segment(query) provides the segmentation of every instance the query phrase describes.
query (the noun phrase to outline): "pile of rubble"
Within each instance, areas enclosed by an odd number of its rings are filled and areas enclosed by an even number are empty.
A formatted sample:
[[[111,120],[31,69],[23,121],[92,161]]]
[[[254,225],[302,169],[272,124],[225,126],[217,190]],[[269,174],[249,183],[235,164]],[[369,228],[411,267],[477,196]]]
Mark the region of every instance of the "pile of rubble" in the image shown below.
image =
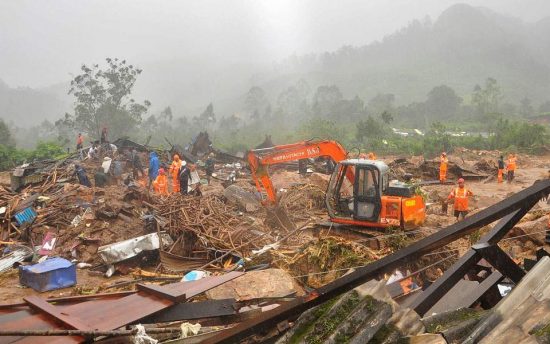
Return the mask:
[[[523,252],[515,252],[511,239],[518,240],[532,251],[544,244],[548,217],[542,211],[529,213],[521,223],[509,227],[487,226],[504,215],[533,203],[548,190],[543,189],[515,197],[495,210],[472,212],[474,225],[454,224],[454,218],[441,214],[437,207],[448,191],[439,184],[427,196],[432,212],[428,217],[429,228],[420,228],[406,233],[396,228],[380,231],[353,232],[341,237],[338,226],[323,228],[311,224],[326,221],[325,196],[329,175],[318,173],[297,174],[293,169],[275,172],[272,179],[276,185],[280,207],[274,210],[262,206],[259,195],[239,159],[213,150],[206,134],[197,136],[195,150],[172,149],[199,166],[202,196],[160,195],[149,191],[144,180],[91,188],[79,185],[72,167],[76,157],[27,167],[32,173],[17,171],[18,192],[7,186],[0,186],[0,240],[5,248],[0,258],[0,289],[17,282],[42,292],[73,286],[70,296],[48,294],[51,299],[40,298],[23,289],[20,296],[24,301],[0,306],[0,342],[12,342],[26,336],[35,342],[61,341],[112,340],[116,336],[170,340],[188,333],[194,334],[193,342],[239,342],[227,339],[234,333],[249,342],[276,341],[280,343],[379,342],[388,343],[400,340],[462,340],[477,327],[485,334],[490,332],[486,310],[498,304],[497,285],[518,284],[521,273],[514,267],[505,268],[491,260],[493,251],[479,239],[499,229],[506,228],[497,238],[504,238],[499,246],[517,260],[530,258]],[[414,178],[438,179],[438,162],[414,158],[396,160],[391,164],[396,179],[412,172]],[[491,155],[485,159],[450,164],[450,174],[480,180],[495,171]],[[440,317],[431,317],[431,311],[441,314],[455,307],[477,307],[467,318],[443,322]],[[217,167],[210,184],[201,170],[201,154],[215,154]],[[97,171],[102,161],[78,161],[88,172]],[[127,140],[117,142],[121,147],[144,148]],[[532,326],[531,330],[545,333],[544,320]],[[38,280],[53,280],[57,273],[55,283],[39,284]],[[289,223],[280,221],[280,214],[287,214]],[[163,153],[161,157],[167,164],[171,154]],[[458,256],[478,258],[463,262]],[[421,300],[431,294],[434,303]],[[7,323],[14,332],[2,330]],[[496,306],[495,313],[509,308]],[[444,291],[431,291],[445,284]],[[141,159],[146,161],[146,151],[141,151]],[[361,283],[379,277],[379,282]]]

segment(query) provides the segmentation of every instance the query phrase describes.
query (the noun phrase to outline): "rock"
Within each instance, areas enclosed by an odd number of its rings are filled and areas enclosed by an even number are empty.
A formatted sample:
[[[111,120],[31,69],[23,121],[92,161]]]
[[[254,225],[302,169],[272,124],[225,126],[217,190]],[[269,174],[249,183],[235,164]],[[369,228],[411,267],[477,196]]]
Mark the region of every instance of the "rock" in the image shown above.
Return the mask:
[[[236,185],[231,185],[224,190],[224,196],[229,202],[237,205],[240,209],[249,212],[257,211],[260,207],[260,203],[259,201],[252,192],[244,190],[244,189]]]
[[[251,271],[242,276],[217,287],[206,292],[208,299],[222,299],[233,298],[242,301],[256,298],[283,297],[294,293],[303,294],[303,292],[290,275],[284,271],[279,269],[265,269],[267,270]]]

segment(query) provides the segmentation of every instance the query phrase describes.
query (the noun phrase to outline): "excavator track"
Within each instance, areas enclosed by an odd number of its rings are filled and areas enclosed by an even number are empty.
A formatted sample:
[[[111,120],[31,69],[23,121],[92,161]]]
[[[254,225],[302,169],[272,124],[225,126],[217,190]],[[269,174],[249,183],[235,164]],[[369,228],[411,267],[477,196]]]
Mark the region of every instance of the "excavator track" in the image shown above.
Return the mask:
[[[383,228],[378,228],[380,229],[355,226],[338,224],[330,222],[322,222],[314,225],[312,229],[312,234],[319,237],[324,236],[333,235],[341,237],[351,241],[361,243],[373,249],[379,250],[387,246],[385,238],[386,238],[386,230]]]

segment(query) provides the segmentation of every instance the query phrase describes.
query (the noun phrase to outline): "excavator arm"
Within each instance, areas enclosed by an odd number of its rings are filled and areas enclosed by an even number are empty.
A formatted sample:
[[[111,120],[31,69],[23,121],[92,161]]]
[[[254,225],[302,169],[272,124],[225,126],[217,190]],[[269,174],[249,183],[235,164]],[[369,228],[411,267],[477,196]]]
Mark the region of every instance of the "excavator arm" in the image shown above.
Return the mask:
[[[258,190],[261,192],[262,188],[266,190],[268,204],[277,204],[276,190],[274,188],[268,173],[267,166],[298,160],[325,156],[329,157],[337,163],[347,158],[347,152],[337,141],[326,141],[304,141],[292,144],[275,146],[270,148],[251,150],[248,154],[248,160],[252,176]],[[348,176],[348,178],[353,178],[353,176]]]

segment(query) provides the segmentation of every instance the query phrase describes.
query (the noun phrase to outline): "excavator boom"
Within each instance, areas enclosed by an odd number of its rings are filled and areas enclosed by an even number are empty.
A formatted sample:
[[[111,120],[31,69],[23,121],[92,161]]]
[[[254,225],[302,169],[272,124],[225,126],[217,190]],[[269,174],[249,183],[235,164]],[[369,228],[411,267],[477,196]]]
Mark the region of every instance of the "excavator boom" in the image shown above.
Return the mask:
[[[267,195],[267,202],[271,204],[276,204],[277,200],[276,192],[273,186],[267,170],[267,166],[277,164],[298,160],[326,156],[337,162],[344,160],[347,156],[347,152],[338,142],[326,140],[327,141],[304,141],[293,144],[275,146],[270,148],[253,150],[249,151],[248,155],[248,159],[253,178],[256,184],[257,189],[261,191],[263,186]]]

